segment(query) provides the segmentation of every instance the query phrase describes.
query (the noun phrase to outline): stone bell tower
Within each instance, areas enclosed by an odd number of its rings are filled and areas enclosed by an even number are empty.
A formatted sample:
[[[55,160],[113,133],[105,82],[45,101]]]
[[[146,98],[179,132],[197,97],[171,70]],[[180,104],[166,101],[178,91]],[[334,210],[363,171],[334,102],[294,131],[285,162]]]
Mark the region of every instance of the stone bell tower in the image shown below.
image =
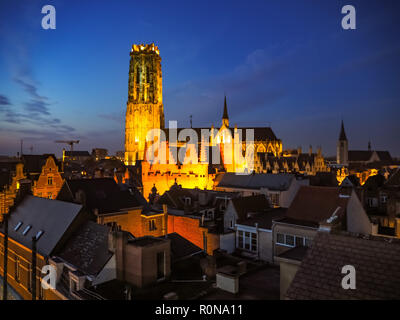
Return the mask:
[[[128,87],[128,98],[126,114],[125,135],[125,165],[134,165],[137,160],[143,160],[145,157],[146,143],[146,136],[149,130],[154,129],[164,129],[164,116],[162,96],[162,82],[161,59],[159,52],[158,47],[153,44],[145,45],[133,45],[130,54],[129,82]]]
[[[339,137],[337,144],[337,164],[344,165],[348,165],[348,141],[345,133],[343,121],[342,121],[341,125],[341,129]]]

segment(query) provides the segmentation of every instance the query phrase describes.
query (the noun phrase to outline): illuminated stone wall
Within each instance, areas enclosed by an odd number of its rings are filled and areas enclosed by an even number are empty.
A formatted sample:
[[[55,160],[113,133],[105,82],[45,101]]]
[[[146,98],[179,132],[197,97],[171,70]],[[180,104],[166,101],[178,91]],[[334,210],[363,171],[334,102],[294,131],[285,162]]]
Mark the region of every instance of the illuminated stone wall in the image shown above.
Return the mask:
[[[142,164],[142,173],[143,195],[147,200],[154,185],[157,189],[157,193],[161,195],[166,191],[168,191],[175,182],[183,187],[192,189],[195,188],[212,190],[215,174],[208,174],[208,164],[187,164],[183,165],[167,164],[155,164],[151,165],[149,162],[145,161]]]
[[[163,213],[152,215],[147,216],[147,215],[142,214],[142,209],[138,209],[134,210],[131,210],[126,213],[112,215],[100,216],[98,217],[97,222],[100,224],[116,223],[123,230],[129,232],[136,237],[148,236],[152,236],[157,237],[164,235],[165,227],[165,217]],[[150,228],[150,221],[154,221],[153,222],[155,228]]]
[[[149,130],[154,129],[164,128],[164,116],[162,96],[162,83],[161,60],[158,49],[153,43],[149,45],[132,45],[129,73],[128,98],[126,114],[125,133],[125,164],[129,165],[133,165],[135,161],[144,159],[146,144],[146,136]]]
[[[219,235],[215,234],[209,233],[207,228],[200,226],[200,219],[192,218],[194,217],[182,216],[168,215],[168,233],[177,233],[197,246],[204,250],[204,234],[207,239],[207,254],[212,255],[214,250],[219,248]]]

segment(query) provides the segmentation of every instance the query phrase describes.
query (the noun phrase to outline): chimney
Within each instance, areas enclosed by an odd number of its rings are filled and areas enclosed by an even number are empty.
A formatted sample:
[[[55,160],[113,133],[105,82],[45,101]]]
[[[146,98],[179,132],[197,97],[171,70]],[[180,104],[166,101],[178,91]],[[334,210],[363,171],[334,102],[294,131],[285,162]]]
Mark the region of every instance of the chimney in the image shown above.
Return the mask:
[[[115,234],[114,236],[115,230],[114,232],[113,228],[110,228],[109,232],[108,233],[108,249],[109,251],[114,253],[116,248]]]
[[[115,256],[116,264],[116,275],[118,280],[125,281],[125,248],[127,240],[127,236],[126,233],[115,229],[116,228],[110,228],[108,235],[108,247],[109,251],[113,252]]]
[[[163,218],[163,228],[162,232],[165,237],[166,238],[167,238],[168,232],[168,212],[167,205],[165,204],[162,205],[164,217]]]
[[[204,247],[203,251],[207,254],[207,236],[205,231],[203,231],[203,247]]]
[[[312,153],[312,147],[310,144],[309,149],[309,154],[311,157]]]
[[[27,179],[23,179],[17,182],[19,186],[12,208],[14,208],[16,207],[22,202],[26,195],[30,195],[32,194],[31,189],[31,181]],[[11,212],[11,207],[10,210]]]
[[[194,211],[197,213],[199,210],[200,209],[199,200],[194,200]]]

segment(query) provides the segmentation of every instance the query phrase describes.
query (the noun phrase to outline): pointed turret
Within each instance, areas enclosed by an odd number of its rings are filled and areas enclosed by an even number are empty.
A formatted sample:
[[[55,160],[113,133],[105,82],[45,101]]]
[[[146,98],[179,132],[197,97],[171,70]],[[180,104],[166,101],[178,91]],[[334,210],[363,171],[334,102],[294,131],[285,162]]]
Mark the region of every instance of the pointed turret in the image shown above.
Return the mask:
[[[343,120],[342,119],[341,128],[339,139],[339,141],[347,141],[347,138],[345,132]]]
[[[222,120],[222,124],[226,126],[227,128],[229,125],[229,120],[227,108],[226,96],[225,95],[224,102],[224,108]]]
[[[229,119],[227,109],[226,95],[225,97],[224,100],[224,106],[223,119]]]
[[[338,142],[337,143],[337,163],[341,165],[348,165],[348,141],[345,133],[343,120],[342,119],[341,128],[341,129]]]

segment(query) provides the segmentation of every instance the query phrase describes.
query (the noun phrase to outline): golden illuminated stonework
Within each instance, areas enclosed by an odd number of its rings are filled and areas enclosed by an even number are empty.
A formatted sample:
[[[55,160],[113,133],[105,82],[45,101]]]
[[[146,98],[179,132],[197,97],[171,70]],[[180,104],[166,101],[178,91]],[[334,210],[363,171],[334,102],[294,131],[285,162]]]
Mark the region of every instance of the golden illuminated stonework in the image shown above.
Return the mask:
[[[134,165],[136,160],[143,160],[146,147],[146,136],[149,130],[164,128],[164,114],[162,96],[162,83],[161,60],[159,53],[158,47],[153,44],[145,45],[133,45],[130,53],[129,84],[125,131],[125,165]]]

